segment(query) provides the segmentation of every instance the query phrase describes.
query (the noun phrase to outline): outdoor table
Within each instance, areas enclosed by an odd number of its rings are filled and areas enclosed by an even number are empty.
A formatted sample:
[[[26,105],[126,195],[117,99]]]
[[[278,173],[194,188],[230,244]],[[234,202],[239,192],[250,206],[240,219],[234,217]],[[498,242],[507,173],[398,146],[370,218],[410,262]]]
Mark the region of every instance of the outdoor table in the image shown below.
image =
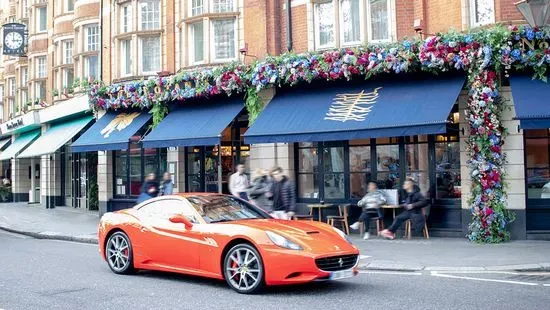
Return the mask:
[[[398,205],[382,205],[381,208],[384,209],[392,209],[393,219],[395,219],[396,215],[396,209],[398,209],[402,207]]]
[[[314,208],[318,210],[318,221],[322,222],[322,210],[334,206],[331,204],[310,204],[306,206],[310,208],[310,215],[313,215]]]

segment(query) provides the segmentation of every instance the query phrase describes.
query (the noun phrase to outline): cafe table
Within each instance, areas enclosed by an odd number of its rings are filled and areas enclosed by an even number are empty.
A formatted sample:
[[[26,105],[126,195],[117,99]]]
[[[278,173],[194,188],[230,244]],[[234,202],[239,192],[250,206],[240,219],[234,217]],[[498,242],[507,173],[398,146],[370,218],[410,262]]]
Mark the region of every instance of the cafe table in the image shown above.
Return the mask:
[[[331,204],[309,204],[306,206],[310,208],[310,215],[314,216],[313,215],[314,209],[317,209],[318,211],[318,221],[322,222],[322,210],[334,206]]]
[[[396,216],[396,209],[398,209],[402,207],[398,205],[382,205],[381,208],[384,209],[390,209],[392,210],[393,218],[394,220]]]

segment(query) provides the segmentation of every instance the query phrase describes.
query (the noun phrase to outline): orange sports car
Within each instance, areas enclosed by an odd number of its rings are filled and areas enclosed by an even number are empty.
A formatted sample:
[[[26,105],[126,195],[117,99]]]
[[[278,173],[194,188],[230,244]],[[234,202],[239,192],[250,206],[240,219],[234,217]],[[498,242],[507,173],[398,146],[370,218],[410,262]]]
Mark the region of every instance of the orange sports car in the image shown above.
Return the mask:
[[[129,273],[137,269],[158,270],[223,279],[238,293],[254,293],[266,285],[294,284],[313,281],[342,279],[357,275],[359,252],[342,231],[326,224],[312,221],[290,221],[274,219],[263,210],[232,196],[202,193],[165,196],[148,200],[130,209],[104,214],[99,223],[99,246],[101,254],[113,272],[119,274]]]

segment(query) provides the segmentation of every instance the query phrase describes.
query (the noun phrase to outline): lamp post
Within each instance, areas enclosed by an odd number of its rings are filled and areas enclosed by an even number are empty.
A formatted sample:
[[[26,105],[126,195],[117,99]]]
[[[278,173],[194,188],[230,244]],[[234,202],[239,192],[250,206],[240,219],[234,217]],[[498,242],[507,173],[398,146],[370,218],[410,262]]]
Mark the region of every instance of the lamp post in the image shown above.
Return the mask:
[[[514,4],[520,12],[524,17],[531,27],[541,27],[545,25],[547,21],[550,16],[550,0],[523,0]]]

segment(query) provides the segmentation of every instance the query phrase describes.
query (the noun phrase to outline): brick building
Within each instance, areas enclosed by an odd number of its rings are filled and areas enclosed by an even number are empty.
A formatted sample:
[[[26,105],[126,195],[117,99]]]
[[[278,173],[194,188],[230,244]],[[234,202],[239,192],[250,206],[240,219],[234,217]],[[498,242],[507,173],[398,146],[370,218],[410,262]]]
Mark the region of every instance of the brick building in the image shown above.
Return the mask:
[[[330,143],[318,140],[314,144],[289,142],[246,144],[243,135],[248,130],[247,113],[241,107],[231,111],[225,124],[211,122],[220,126],[218,142],[210,145],[168,144],[148,140],[150,119],[145,113],[119,116],[130,117],[126,131],[133,131],[117,144],[83,145],[87,132],[108,128],[118,116],[113,111],[100,116],[95,124],[79,121],[87,110],[85,97],[78,95],[90,79],[100,79],[107,84],[133,81],[152,76],[173,74],[180,71],[205,70],[232,62],[250,63],[258,59],[291,51],[298,53],[364,45],[390,43],[407,37],[426,36],[451,29],[463,31],[478,27],[490,27],[496,23],[524,23],[512,0],[263,0],[66,0],[62,1],[28,0],[9,0],[2,3],[1,21],[21,21],[29,26],[29,50],[26,58],[3,57],[0,63],[0,98],[3,118],[2,139],[10,139],[13,145],[21,135],[40,128],[41,134],[28,138],[31,146],[67,121],[77,122],[75,133],[50,153],[29,152],[23,147],[2,162],[3,173],[12,176],[14,199],[23,200],[30,199],[31,188],[39,188],[41,202],[49,206],[61,204],[99,209],[100,213],[134,204],[145,173],[169,171],[174,174],[175,191],[227,191],[227,177],[238,162],[245,162],[249,171],[262,167],[281,165],[298,186],[297,195],[300,205],[322,201],[337,203],[353,202],[364,192],[367,179],[361,176],[365,169],[352,161],[369,162],[369,177],[388,184],[388,178],[394,178],[389,189],[397,188],[405,177],[413,175],[433,201],[430,223],[435,235],[464,236],[469,214],[467,199],[470,187],[465,143],[467,137],[461,130],[468,124],[462,118],[466,97],[465,93],[458,94],[449,115],[455,128],[452,134],[419,134],[412,137],[390,137],[362,140],[349,139]],[[523,131],[514,130],[518,125],[513,109],[503,116],[511,134],[505,146],[509,161],[509,206],[519,215],[513,229],[516,238],[526,238],[529,232],[550,230],[544,225],[529,223],[529,217],[544,216],[548,213],[529,210],[525,139]],[[384,155],[387,160],[402,163],[400,172],[385,171],[379,162]],[[428,191],[440,187],[438,174],[453,180],[454,190]],[[14,130],[5,130],[6,124],[19,118],[32,119],[30,123]],[[266,104],[279,97],[275,89],[260,94]],[[503,86],[501,95],[511,100],[511,87]],[[178,115],[175,110],[163,122],[168,123]],[[325,172],[316,169],[330,161],[333,167],[324,166]],[[119,132],[114,131],[108,139],[115,139]],[[409,157],[414,148],[418,154]],[[331,154],[325,158],[316,154]]]

